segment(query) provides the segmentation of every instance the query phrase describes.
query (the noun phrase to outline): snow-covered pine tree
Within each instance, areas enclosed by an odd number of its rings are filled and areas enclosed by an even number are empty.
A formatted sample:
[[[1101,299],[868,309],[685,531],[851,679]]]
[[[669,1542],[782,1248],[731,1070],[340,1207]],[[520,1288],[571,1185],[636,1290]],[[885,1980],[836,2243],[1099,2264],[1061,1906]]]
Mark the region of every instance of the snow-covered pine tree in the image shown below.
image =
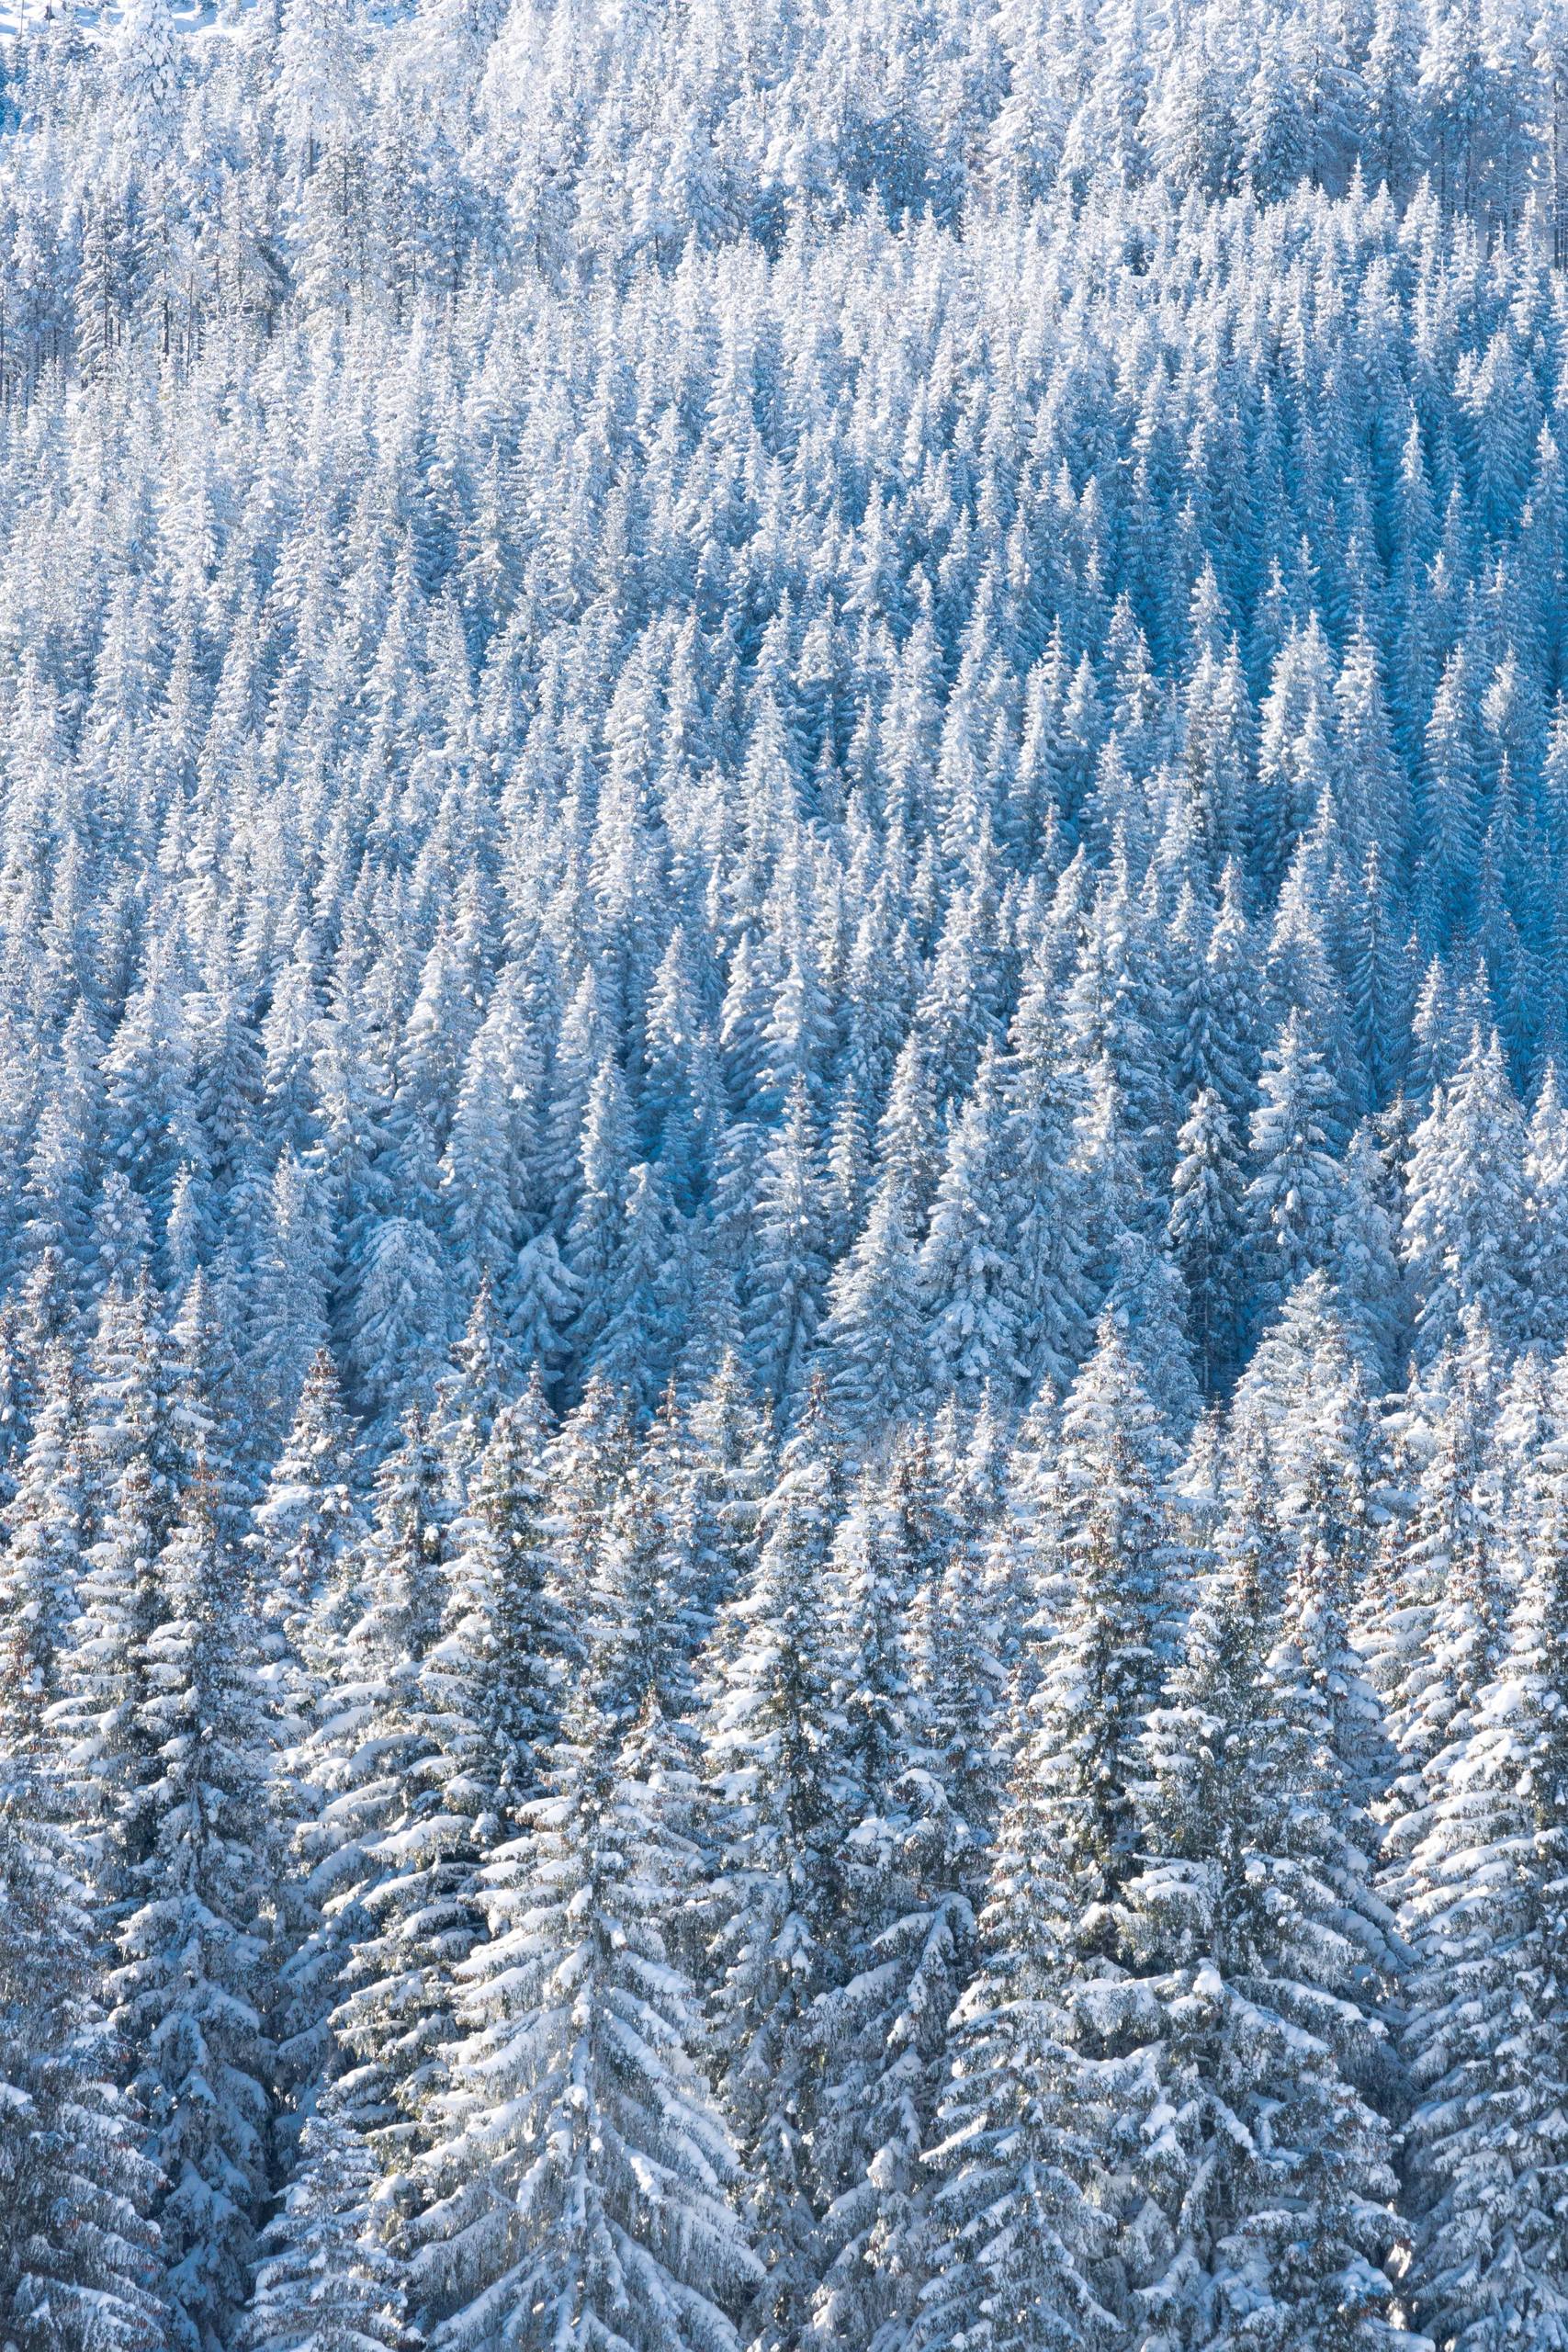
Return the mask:
[[[1005,1070],[1014,1195],[1020,1204],[1021,1226],[1013,1244],[1020,1272],[1019,1319],[1026,1383],[1032,1389],[1043,1378],[1065,1389],[1090,1343],[1093,1296],[1089,1275],[1091,1211],[1071,1147],[1083,1091],[1058,1034],[1046,972],[1024,980],[1009,1039],[1010,1052]]]
[[[601,1702],[630,1721],[652,1690],[671,1724],[690,1713],[694,1691],[693,1661],[712,1620],[703,1590],[705,1574],[687,1538],[682,1504],[682,1430],[678,1400],[672,1384],[637,1447],[604,1515],[590,1572],[587,1611],[604,1679]]]
[[[1352,1519],[1348,1483],[1321,1462],[1311,1475],[1268,1671],[1284,1704],[1314,1724],[1312,1786],[1322,1827],[1317,1869],[1335,1896],[1337,1926],[1356,1949],[1355,1995],[1366,2018],[1378,2018],[1393,1993],[1404,1953],[1393,1908],[1373,1883],[1380,1841],[1371,1811],[1388,1784],[1392,1765],[1383,1713],[1353,1636],[1351,1617],[1359,1564],[1358,1532]],[[1361,2084],[1387,2112],[1401,2095],[1397,2072],[1381,2043],[1364,2044],[1370,2070]]]
[[[425,1660],[426,1706],[433,1723],[445,1723],[444,1695],[450,1693],[455,1728],[441,1735],[449,1770],[481,1817],[504,1821],[509,1808],[532,1788],[558,1724],[564,1668],[581,1654],[582,1637],[556,1589],[548,1532],[549,1499],[545,1464],[551,1423],[536,1371],[521,1397],[501,1409],[476,1469],[468,1510],[452,1525],[443,1631]]]

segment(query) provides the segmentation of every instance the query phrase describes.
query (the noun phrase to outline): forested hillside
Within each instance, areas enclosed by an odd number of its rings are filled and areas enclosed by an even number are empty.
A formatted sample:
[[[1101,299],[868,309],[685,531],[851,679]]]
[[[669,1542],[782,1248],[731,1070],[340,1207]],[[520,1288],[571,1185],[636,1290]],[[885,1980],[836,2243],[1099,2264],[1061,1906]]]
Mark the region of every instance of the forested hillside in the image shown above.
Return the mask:
[[[20,2352],[1557,2352],[1568,2342],[1568,18],[1505,0],[265,0],[197,18],[134,0],[122,12],[29,14],[0,62],[0,2344]]]

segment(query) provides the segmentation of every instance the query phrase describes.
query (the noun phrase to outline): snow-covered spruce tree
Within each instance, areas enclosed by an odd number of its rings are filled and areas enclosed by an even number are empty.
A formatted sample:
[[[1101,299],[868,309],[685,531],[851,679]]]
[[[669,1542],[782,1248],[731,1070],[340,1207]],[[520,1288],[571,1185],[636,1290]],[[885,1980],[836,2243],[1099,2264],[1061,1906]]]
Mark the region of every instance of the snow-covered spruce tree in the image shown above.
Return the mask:
[[[690,1716],[694,1696],[694,1661],[713,1620],[704,1591],[706,1571],[693,1547],[683,1498],[684,1433],[678,1398],[672,1383],[644,1432],[605,1515],[591,1572],[588,1609],[605,1673],[604,1703],[615,1705],[630,1720],[652,1689],[671,1724]]]
[[[1355,1527],[1359,1555],[1366,1551],[1372,1530],[1369,1506],[1379,1469],[1379,1433],[1332,1281],[1322,1271],[1310,1276],[1292,1293],[1276,1322],[1265,1332],[1234,1393],[1232,1430],[1247,1442],[1264,1445],[1273,1463],[1276,1506],[1292,1537],[1301,1526],[1311,1480],[1324,1471],[1342,1487],[1348,1528]]]
[[[685,1445],[681,1459],[678,1510],[688,1562],[694,1631],[705,1640],[712,1633],[718,1611],[739,1592],[755,1556],[761,1510],[771,1472],[769,1430],[734,1351],[728,1351],[711,1377],[686,1409]]]
[[[35,1425],[18,1470],[16,1492],[5,1517],[6,1549],[0,1556],[0,1741],[8,1783],[34,1780],[45,1764],[47,1712],[58,1702],[85,1563],[91,1490],[85,1453],[81,1382],[72,1350],[58,1340],[47,1350]]]
[[[888,1177],[874,1189],[863,1227],[830,1278],[819,1342],[834,1410],[851,1444],[906,1416],[918,1403],[925,1388],[924,1343],[926,1315],[907,1198],[903,1185]]]
[[[1549,1061],[1542,1074],[1527,1132],[1525,1163],[1527,1217],[1520,1276],[1526,1319],[1525,1336],[1555,1353],[1568,1336],[1568,1311],[1562,1304],[1568,1296],[1568,1118],[1555,1061]]]
[[[355,2062],[344,2097],[370,2126],[383,2174],[392,2182],[428,2139],[454,2034],[457,1974],[482,1928],[481,1878],[491,1851],[519,1833],[520,1809],[536,1792],[544,1758],[558,1732],[564,1682],[582,1646],[555,1591],[546,1530],[543,1465],[549,1424],[536,1382],[519,1403],[502,1408],[470,1482],[468,1510],[447,1531],[440,1623],[400,1698],[386,1690],[375,1718],[380,1741],[401,1737],[391,1815],[378,1838],[365,1844],[356,1938],[332,2028]],[[374,2119],[363,2106],[374,2085]]]
[[[1142,1233],[1129,1233],[1120,1248],[1118,1272],[1107,1296],[1105,1310],[1122,1329],[1147,1396],[1165,1422],[1172,1444],[1179,1444],[1189,1436],[1198,1418],[1201,1394],[1193,1369],[1187,1327],[1187,1302],[1184,1280],[1168,1250],[1153,1245]]]
[[[1099,2149],[1123,2225],[1101,2280],[1136,2343],[1214,2347],[1252,2333],[1279,2345],[1384,2346],[1398,2333],[1389,2259],[1398,2246],[1388,2128],[1356,2087],[1374,2030],[1356,2001],[1362,1946],[1345,1928],[1339,1826],[1322,1807],[1328,1724],[1320,1693],[1299,1675],[1288,1646],[1270,1668],[1274,1587],[1263,1494],[1243,1484],[1188,1630],[1181,1658],[1145,1735],[1147,1778],[1139,1793],[1142,1859],[1120,1905],[1126,1975],[1075,1988],[1075,2046],[1097,2058],[1107,2121]]]
[[[159,2177],[142,2149],[139,2117],[116,2080],[116,2052],[94,1986],[95,1945],[86,1889],[55,1853],[37,1813],[37,1791],[12,1785],[0,1802],[0,2011],[5,2055],[0,2062],[0,2325],[22,2352],[157,2352],[168,2340],[169,2312],[160,2295],[157,2233],[150,2217]]]
[[[264,1918],[270,1860],[265,1792],[267,1733],[249,1627],[239,1605],[205,1467],[200,1464],[153,1570],[157,1611],[146,1636],[138,1724],[155,1774],[137,1792],[130,1822],[128,1909],[117,1934],[118,1962],[110,1976],[111,2027],[129,2060],[130,2086],[147,2123],[147,2152],[161,2179],[154,2205],[161,2275],[176,2344],[216,2352],[242,2310],[266,2184],[271,2056],[265,2033],[266,1951]]]
[[[1045,1595],[1045,1641],[1038,1687],[1027,1702],[1034,1803],[1052,1807],[1053,1860],[1072,1914],[1066,1941],[1084,1956],[1112,1956],[1117,1939],[1114,1905],[1136,1855],[1135,1787],[1142,1777],[1140,1745],[1144,1715],[1156,1698],[1180,1622],[1184,1594],[1161,1478],[1168,1470],[1164,1436],[1115,1324],[1108,1317],[1064,1411],[1051,1589]]]
[[[1223,1385],[1238,1355],[1240,1250],[1245,1227],[1242,1165],[1234,1129],[1220,1095],[1207,1088],[1195,1098],[1190,1114],[1179,1132],[1168,1227],[1170,1247],[1186,1282],[1197,1374],[1205,1393]]]
[[[994,1831],[1006,1770],[1004,1755],[1012,1620],[1005,1603],[1028,1589],[1026,1578],[999,1591],[992,1575],[993,1552],[1005,1558],[1010,1550],[1009,1523],[985,1519],[943,1487],[930,1430],[921,1428],[895,1460],[893,1498],[918,1563],[906,1634],[913,1726],[929,1754],[932,1798],[942,1791],[962,1844],[959,1883],[975,1908],[984,1883],[986,1849]]]
[[[57,1762],[58,1818],[93,1888],[94,1934],[107,1940],[134,1896],[133,1873],[144,1859],[139,1805],[159,1770],[152,1724],[144,1710],[152,1687],[147,1646],[162,1611],[155,1566],[179,1510],[181,1466],[172,1427],[172,1399],[159,1354],[161,1340],[143,1284],[135,1294],[107,1297],[101,1310],[86,1406],[86,1474],[91,1485],[90,1541],[76,1589],[76,1608],[58,1666],[60,1693],[46,1719]]]
[[[565,1260],[578,1290],[578,1310],[570,1337],[580,1363],[588,1360],[609,1317],[611,1279],[624,1245],[631,1153],[630,1114],[624,1085],[615,1057],[607,1056],[598,1064],[583,1110],[579,1143],[580,1189],[564,1237]]]
[[[1393,1764],[1383,1713],[1353,1637],[1351,1610],[1359,1563],[1358,1535],[1348,1483],[1320,1463],[1310,1477],[1268,1669],[1284,1704],[1301,1713],[1314,1726],[1312,1792],[1323,1826],[1318,1869],[1336,1900],[1337,1927],[1355,1949],[1354,1994],[1368,2018],[1377,2018],[1388,2004],[1405,1955],[1393,1908],[1374,1883],[1380,1842],[1372,1810],[1389,1783]],[[1402,2089],[1397,2070],[1383,2043],[1369,2040],[1359,2046],[1370,2068],[1360,2084],[1386,2112],[1397,2108]]]
[[[944,1392],[951,1385],[968,1404],[976,1402],[987,1381],[1007,1385],[1022,1376],[1021,1303],[1004,1230],[1006,1191],[1004,1172],[1011,1159],[1011,1137],[1005,1114],[999,1057],[988,1047],[981,1060],[972,1091],[953,1127],[919,1263],[929,1318],[928,1347],[933,1381]]]
[[[764,1154],[759,1176],[755,1212],[755,1260],[748,1283],[746,1323],[750,1369],[757,1385],[784,1405],[792,1402],[802,1388],[820,1319],[827,1276],[823,1170],[810,1100],[803,1080],[795,1080],[784,1106],[783,1118]]]
[[[233,1319],[233,1299],[198,1267],[185,1286],[170,1332],[168,1356],[170,1434],[182,1486],[188,1480],[198,1459],[204,1465],[220,1544],[232,1552],[242,1541],[254,1494],[252,1449],[254,1425],[249,1412],[244,1379],[227,1328]]]
[[[835,1553],[848,1637],[842,1667],[846,1758],[852,1792],[835,1874],[842,1885],[844,1981],[822,1992],[809,2024],[822,2079],[811,2154],[825,2209],[817,2241],[812,2341],[870,2343],[907,2333],[919,2281],[919,2240],[929,2180],[921,2163],[947,2062],[945,2027],[971,1966],[975,1917],[965,1886],[973,1880],[979,1838],[954,1799],[967,1794],[932,1685],[925,1644],[942,1609],[931,1521],[929,1445],[907,1438],[889,1470],[866,1476],[840,1525]],[[916,1615],[916,1591],[924,1585],[934,1608]]]
[[[301,2083],[332,2075],[302,2132],[286,2204],[269,2224],[250,2322],[257,2345],[292,2345],[289,2328],[357,2328],[368,2344],[398,2343],[404,2271],[388,2244],[389,2147],[420,2144],[444,2076],[441,2050],[454,2029],[455,1968],[480,1930],[479,1871],[538,1779],[538,1757],[558,1725],[558,1679],[576,1645],[552,1597],[541,1466],[548,1420],[536,1377],[521,1401],[502,1408],[471,1481],[470,1506],[451,1526],[441,1622],[404,1706],[404,1806],[382,1841],[345,1849],[331,1823],[295,1836],[323,1841],[315,1880],[298,1891],[302,1927],[286,1977],[293,2037],[284,2056]],[[324,2017],[348,1953],[332,1906],[353,1893],[353,1993]],[[330,1915],[311,1907],[312,1883]]]
[[[637,1427],[630,1399],[596,1374],[592,1377],[575,1408],[562,1420],[551,1442],[547,1458],[547,1481],[551,1500],[551,1532],[564,1599],[586,1621],[588,1576],[600,1548],[615,1499],[636,1451]]]
[[[1262,1101],[1253,1117],[1251,1140],[1254,1171],[1246,1195],[1252,1230],[1266,1266],[1261,1295],[1266,1311],[1277,1307],[1305,1277],[1325,1263],[1330,1251],[1333,1221],[1337,1206],[1337,1178],[1333,1148],[1334,1089],[1300,1009],[1292,1012],[1274,1046],[1265,1057],[1261,1084]]]
[[[1568,1746],[1564,1743],[1563,1678],[1568,1667],[1568,1501],[1560,1453],[1554,1458],[1505,1655],[1477,1699],[1467,1734],[1446,1750],[1425,1831],[1405,1866],[1402,1922],[1417,1955],[1406,1983],[1404,2043],[1415,2106],[1403,2135],[1415,2240],[1406,2290],[1414,2320],[1439,2347],[1552,2340],[1564,2325],[1562,2111],[1565,2021],[1561,1967],[1568,1829]]]
[[[328,1306],[335,1271],[336,1238],[331,1216],[331,1201],[321,1170],[314,1161],[302,1161],[286,1146],[275,1169],[266,1206],[266,1236],[258,1248],[262,1261],[251,1340],[258,1358],[257,1383],[274,1443],[286,1429],[311,1361],[328,1338]]]
[[[314,1358],[301,1391],[292,1427],[253,1516],[243,1549],[258,1617],[270,1634],[274,1652],[266,1662],[284,1714],[305,1724],[335,1662],[337,1642],[348,1629],[349,1582],[365,1533],[356,1490],[357,1458],[353,1430],[343,1408],[333,1360],[324,1349]]]
[[[1136,1868],[1142,1724],[1157,1695],[1180,1601],[1160,1478],[1169,1464],[1164,1439],[1114,1320],[1107,1317],[1065,1413],[1039,1670],[1014,1673],[1011,1770],[980,1921],[980,1966],[953,2020],[953,2079],[942,2101],[931,2159],[941,2181],[924,2229],[927,2279],[913,2340],[935,2348],[967,2342],[975,2326],[988,2347],[1113,2340],[1114,2321],[1096,2285],[1109,2185],[1099,2156],[1108,2122],[1094,2069],[1076,2048],[1075,1993],[1121,1971],[1121,1898]]]
[[[482,1276],[462,1335],[454,1349],[452,1367],[438,1384],[431,1417],[433,1435],[446,1464],[455,1503],[460,1505],[466,1495],[468,1481],[486,1445],[499,1411],[519,1386],[519,1375],[511,1343],[498,1312],[489,1273]]]
[[[1499,1340],[1511,1340],[1517,1315],[1517,1255],[1524,1219],[1524,1133],[1497,1036],[1483,1036],[1478,1026],[1451,1083],[1438,1090],[1431,1109],[1411,1137],[1403,1247],[1416,1295],[1416,1340],[1426,1362],[1459,1335],[1465,1308],[1476,1306]]]
[[[280,2207],[262,2233],[251,2300],[234,2337],[243,2352],[400,2352],[406,2340],[400,2265],[384,2242],[373,2203],[378,2175],[373,2154],[330,2102],[308,2121],[301,2135],[298,2164]]]
[[[547,1531],[549,1508],[545,1460],[552,1427],[536,1373],[519,1399],[502,1408],[476,1468],[468,1510],[452,1526],[443,1628],[424,1664],[425,1706],[433,1725],[439,1725],[448,1770],[481,1818],[502,1820],[531,1788],[558,1725],[564,1668],[580,1654],[581,1638],[556,1588]]]
[[[1431,1419],[1416,1414],[1406,1442],[1425,1453],[1409,1508],[1388,1535],[1379,1579],[1356,1629],[1382,1706],[1393,1769],[1376,1807],[1384,1827],[1381,1884],[1397,1907],[1404,1865],[1426,1832],[1431,1805],[1446,1777],[1450,1747],[1467,1741],[1478,1696],[1495,1670],[1506,1641],[1507,1611],[1503,1532],[1486,1456],[1486,1433],[1495,1404],[1495,1374],[1488,1336],[1472,1325],[1468,1346],[1446,1351],[1437,1368]]]
[[[766,2276],[747,2324],[748,2341],[784,2346],[807,2324],[815,2280],[817,2209],[811,2156],[818,2070],[810,2037],[811,2005],[841,1973],[836,1865],[853,1795],[844,1747],[839,1634],[829,1587],[834,1527],[841,1506],[833,1433],[819,1377],[782,1459],[779,1480],[763,1510],[760,1555],[744,1588],[719,1615],[703,1715],[705,1807],[716,1868],[709,1969],[713,2039],[727,2115],[744,2165],[741,2209]]]
[[[630,1170],[624,1238],[608,1288],[609,1314],[592,1352],[595,1371],[634,1396],[640,1410],[650,1410],[671,1374],[685,1314],[689,1274],[689,1227],[676,1210],[662,1170],[643,1162]]]
[[[1406,1293],[1398,1261],[1398,1190],[1378,1125],[1365,1120],[1354,1131],[1341,1163],[1340,1201],[1335,1225],[1334,1260],[1337,1287],[1349,1338],[1364,1367],[1369,1391],[1381,1394],[1393,1383],[1407,1348]]]
[[[243,1542],[242,1555],[260,1640],[259,1669],[271,1713],[272,1754],[267,1797],[278,1850],[287,1856],[273,1891],[272,2029],[280,2088],[308,2088],[321,2069],[327,1989],[320,1980],[334,1964],[322,1951],[318,1906],[296,1859],[325,1797],[310,1741],[319,1726],[319,1711],[339,1671],[342,1645],[359,1613],[357,1579],[366,1532],[355,1487],[356,1450],[330,1356],[323,1350],[313,1362],[301,1391],[292,1427]]]
[[[1014,1195],[1020,1204],[1021,1226],[1013,1244],[1020,1271],[1018,1310],[1025,1381],[1031,1389],[1045,1379],[1065,1389],[1090,1343],[1093,1295],[1088,1269],[1091,1250],[1089,1204],[1074,1158],[1073,1136],[1083,1090],[1061,1037],[1045,970],[1025,979],[1009,1036],[1010,1054],[1005,1071]]]
[[[569,1336],[580,1307],[580,1291],[574,1276],[561,1257],[556,1238],[547,1226],[525,1243],[517,1259],[508,1328],[518,1363],[538,1364],[547,1382],[558,1375],[571,1352]]]
[[[353,1304],[346,1354],[355,1402],[389,1437],[413,1409],[428,1408],[446,1351],[451,1315],[450,1289],[435,1240],[424,1222],[417,1216],[396,1215],[383,1218],[370,1230],[360,1263],[350,1268]]]
[[[953,1544],[943,1581],[953,1588],[954,1621],[979,1630],[971,1639],[970,1656],[993,1684],[992,1702],[968,1724],[953,1719],[960,1736],[972,1739],[978,1725],[1012,1713],[1036,1686],[1048,1636],[1066,1590],[1060,1544],[1064,1502],[1072,1489],[1057,1479],[1061,1435],[1060,1400],[1051,1387],[1043,1385],[1016,1425],[1005,1460],[997,1519],[988,1528],[967,1531],[969,1541]]]
[[[372,2054],[358,2067],[351,2013],[374,2007],[355,1959],[370,1930],[365,1898],[395,1872],[376,1850],[409,1816],[413,1796],[412,1771],[428,1749],[421,1702],[421,1667],[441,1630],[447,1513],[443,1467],[417,1407],[377,1476],[373,1525],[353,1566],[355,1616],[334,1640],[335,1660],[292,1764],[308,1790],[295,1832],[299,1935],[283,1970],[289,2030],[294,2039],[324,2037],[326,2072],[334,2076],[347,2070],[353,2087],[344,2093],[361,2129],[394,2124],[391,2077]],[[329,1587],[321,1605],[341,1625],[344,1595]]]
[[[702,2033],[694,1994],[671,1963],[664,1924],[688,1895],[694,1856],[662,1819],[660,1790],[666,1740],[654,1702],[629,1734],[594,1702],[592,1663],[550,1758],[545,1792],[523,1811],[523,1834],[495,1852],[485,1876],[491,1935],[460,1971],[465,2033],[451,2055],[451,2086],[438,2105],[436,2143],[420,2167],[425,2200],[414,2226],[412,2289],[426,2340],[440,2347],[624,2345],[633,2352],[729,2352],[739,2342],[731,2317],[758,2277],[728,2199],[737,2163],[696,2060]]]
[[[978,1967],[950,2023],[950,2075],[934,2120],[927,2160],[934,2183],[915,2254],[919,2291],[913,2313],[887,2340],[931,2352],[977,2346],[987,2352],[1066,2352],[1115,2340],[1115,2324],[1091,2282],[1104,2235],[1097,2146],[1104,2121],[1069,2038],[1072,2021],[1063,1997],[1077,1966],[1078,1899],[1062,1865],[1056,1796],[1046,1777],[1052,1735],[1025,1721],[1015,1726],[1013,1767],[978,1923]]]

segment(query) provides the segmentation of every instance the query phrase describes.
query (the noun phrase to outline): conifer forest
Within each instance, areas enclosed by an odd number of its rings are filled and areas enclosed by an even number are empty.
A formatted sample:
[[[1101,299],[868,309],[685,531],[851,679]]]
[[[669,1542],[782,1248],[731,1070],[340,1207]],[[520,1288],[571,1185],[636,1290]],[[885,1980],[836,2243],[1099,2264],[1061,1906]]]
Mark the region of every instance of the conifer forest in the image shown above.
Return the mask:
[[[0,2352],[1568,2352],[1568,0],[10,0],[0,23]]]

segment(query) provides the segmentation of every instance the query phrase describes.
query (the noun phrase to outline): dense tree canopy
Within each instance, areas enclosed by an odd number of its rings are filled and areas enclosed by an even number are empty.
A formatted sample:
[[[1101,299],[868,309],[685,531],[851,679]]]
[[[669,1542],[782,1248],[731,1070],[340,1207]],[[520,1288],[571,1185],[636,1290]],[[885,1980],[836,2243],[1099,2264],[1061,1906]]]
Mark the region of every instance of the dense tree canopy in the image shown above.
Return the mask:
[[[128,0],[118,11],[25,9],[0,62],[0,2342],[21,2352],[1234,2352],[1238,2346],[1553,2352],[1568,2336],[1562,2172],[1568,1056],[1568,18],[1510,0],[1310,5],[1016,0]]]

